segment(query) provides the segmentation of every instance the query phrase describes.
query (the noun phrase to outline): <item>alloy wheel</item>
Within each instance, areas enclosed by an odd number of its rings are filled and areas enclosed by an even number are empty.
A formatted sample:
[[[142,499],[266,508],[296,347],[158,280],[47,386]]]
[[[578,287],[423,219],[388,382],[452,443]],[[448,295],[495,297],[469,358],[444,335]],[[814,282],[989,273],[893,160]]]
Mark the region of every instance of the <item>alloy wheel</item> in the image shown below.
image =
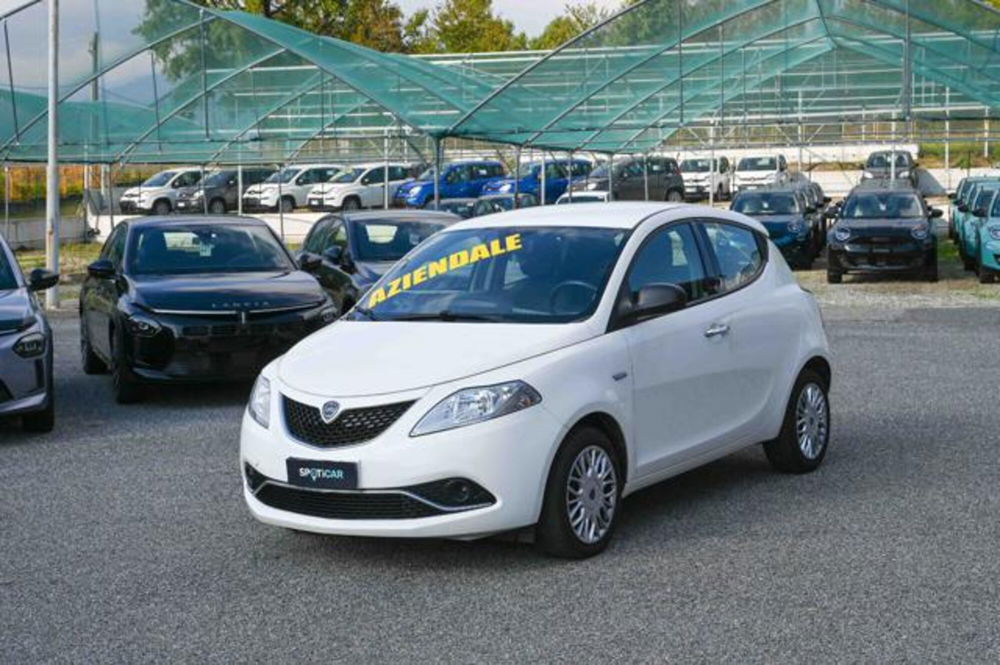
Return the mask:
[[[826,397],[822,389],[816,383],[808,383],[803,388],[799,395],[796,406],[796,434],[799,448],[804,457],[810,460],[817,459],[826,445],[829,432],[828,408]]]
[[[618,497],[617,478],[613,461],[605,450],[598,446],[591,445],[585,448],[578,454],[570,468],[566,485],[566,507],[570,525],[576,537],[583,543],[592,544],[599,542],[606,535],[612,524]]]

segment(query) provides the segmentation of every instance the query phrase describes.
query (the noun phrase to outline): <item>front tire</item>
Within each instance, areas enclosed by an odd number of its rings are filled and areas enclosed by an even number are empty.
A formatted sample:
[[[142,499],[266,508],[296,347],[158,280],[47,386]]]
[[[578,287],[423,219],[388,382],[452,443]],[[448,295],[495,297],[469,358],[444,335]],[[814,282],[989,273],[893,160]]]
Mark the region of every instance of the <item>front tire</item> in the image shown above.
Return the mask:
[[[22,427],[24,431],[34,433],[45,433],[53,431],[55,418],[54,407],[55,397],[52,391],[49,396],[49,400],[48,404],[43,410],[22,415]]]
[[[361,209],[360,201],[355,197],[349,197],[344,200],[342,206],[342,210],[347,211],[353,211]]]
[[[280,213],[292,213],[295,207],[295,202],[292,197],[284,196],[279,203]]]
[[[226,205],[224,200],[216,198],[212,200],[209,204],[208,209],[209,213],[216,215],[224,215],[226,212]]]
[[[772,467],[779,471],[789,473],[805,473],[813,471],[821,465],[828,447],[830,430],[830,413],[826,381],[814,371],[806,369],[799,376],[794,386],[787,406],[784,420],[778,438],[763,444],[765,453]]]
[[[676,190],[671,190],[667,195],[667,201],[674,203],[683,202],[684,198],[683,193]]]
[[[927,282],[934,283],[938,282],[939,278],[938,262],[937,258],[936,247],[928,257],[927,264],[924,271],[924,278]]]
[[[152,211],[154,215],[161,216],[167,215],[171,213],[172,209],[171,203],[164,199],[160,199],[155,202]]]
[[[123,340],[119,334],[113,334],[111,354],[113,362],[110,369],[112,382],[112,390],[115,401],[119,404],[132,404],[142,400],[142,387],[131,372],[125,356]]]
[[[553,461],[545,491],[540,519],[536,528],[536,545],[543,552],[552,556],[578,559],[593,556],[604,550],[611,539],[618,521],[623,481],[621,462],[609,437],[597,428],[587,426],[574,429],[563,442]]]

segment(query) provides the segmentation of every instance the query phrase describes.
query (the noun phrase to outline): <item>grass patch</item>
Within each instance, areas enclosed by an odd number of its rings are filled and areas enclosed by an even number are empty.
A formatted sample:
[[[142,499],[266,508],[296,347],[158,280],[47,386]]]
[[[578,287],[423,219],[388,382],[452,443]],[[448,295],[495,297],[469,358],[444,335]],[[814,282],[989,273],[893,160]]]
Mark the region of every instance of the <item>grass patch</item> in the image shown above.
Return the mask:
[[[71,243],[62,245],[60,249],[60,268],[59,272],[62,277],[61,281],[73,280],[75,278],[82,278],[88,265],[97,259],[101,249],[101,243]],[[45,267],[46,259],[44,250],[22,250],[14,253],[22,269],[26,273],[35,268]]]

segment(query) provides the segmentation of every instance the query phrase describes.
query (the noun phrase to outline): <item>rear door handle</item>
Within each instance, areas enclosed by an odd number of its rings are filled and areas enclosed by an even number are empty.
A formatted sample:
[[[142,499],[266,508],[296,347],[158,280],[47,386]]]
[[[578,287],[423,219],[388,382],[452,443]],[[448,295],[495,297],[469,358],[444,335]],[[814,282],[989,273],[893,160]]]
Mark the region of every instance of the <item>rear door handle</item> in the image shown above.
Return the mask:
[[[719,323],[711,325],[708,329],[705,330],[704,335],[707,338],[711,338],[725,335],[729,333],[730,329],[728,325]]]

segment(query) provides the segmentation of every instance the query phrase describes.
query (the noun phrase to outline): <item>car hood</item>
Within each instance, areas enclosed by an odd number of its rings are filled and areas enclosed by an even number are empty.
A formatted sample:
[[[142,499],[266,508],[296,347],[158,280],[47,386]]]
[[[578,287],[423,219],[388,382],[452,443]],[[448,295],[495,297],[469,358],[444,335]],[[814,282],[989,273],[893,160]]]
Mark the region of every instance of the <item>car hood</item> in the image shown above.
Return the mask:
[[[324,194],[337,194],[352,190],[360,189],[361,185],[355,181],[350,183],[330,183],[318,185],[311,190],[311,193],[319,195]]]
[[[178,198],[190,198],[201,192],[202,188],[196,185],[178,189]],[[213,194],[222,191],[222,187],[209,186],[204,188],[205,194]]]
[[[424,188],[433,187],[433,182],[428,180],[422,181],[414,181],[400,185],[397,189],[397,196],[407,194],[418,191]]]
[[[804,218],[800,215],[790,214],[784,215],[748,215],[763,224],[768,231],[784,231],[786,226],[793,222],[803,222]]]
[[[275,183],[257,183],[259,184],[252,185],[245,190],[244,194],[258,195],[266,192],[277,191],[279,186]],[[284,188],[294,187],[290,183],[286,183],[281,186]]]
[[[750,180],[760,180],[776,177],[776,172],[772,171],[736,171],[734,175],[738,178]]]
[[[242,310],[253,310],[305,306],[322,302],[326,298],[314,277],[302,271],[285,272],[254,272],[178,275],[167,276],[155,275],[131,276],[130,280],[137,303],[149,309],[204,312]]]
[[[280,359],[277,371],[281,381],[292,388],[310,394],[334,397],[364,396],[398,392],[421,388],[470,377],[583,341],[593,335],[585,324],[514,324],[439,322],[375,322],[342,320],[327,327],[305,339]]]
[[[22,326],[24,321],[33,313],[30,304],[29,297],[25,289],[20,288],[11,290],[0,290],[0,334],[17,330]]]

